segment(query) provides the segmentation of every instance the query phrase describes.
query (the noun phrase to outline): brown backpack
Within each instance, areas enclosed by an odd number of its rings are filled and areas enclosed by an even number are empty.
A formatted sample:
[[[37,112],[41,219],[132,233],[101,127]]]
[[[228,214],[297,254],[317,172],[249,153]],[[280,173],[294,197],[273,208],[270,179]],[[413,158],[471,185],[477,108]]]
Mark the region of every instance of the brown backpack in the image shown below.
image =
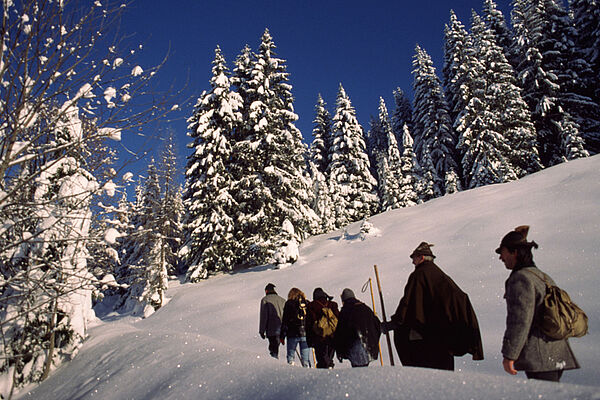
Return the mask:
[[[542,314],[538,322],[542,332],[550,338],[560,340],[572,337],[581,337],[588,333],[588,318],[584,311],[572,302],[567,292],[554,285],[549,283],[545,276],[541,276],[533,271],[527,270],[543,281],[546,287],[546,293],[543,300],[542,306]]]

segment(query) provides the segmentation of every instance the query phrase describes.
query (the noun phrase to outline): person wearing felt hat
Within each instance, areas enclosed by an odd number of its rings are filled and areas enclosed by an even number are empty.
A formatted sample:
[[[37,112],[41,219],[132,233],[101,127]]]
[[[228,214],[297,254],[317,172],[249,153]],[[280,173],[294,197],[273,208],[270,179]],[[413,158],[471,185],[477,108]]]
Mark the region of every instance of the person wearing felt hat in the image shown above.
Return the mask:
[[[461,356],[467,353],[472,354],[474,360],[483,360],[483,351],[480,333],[476,316],[468,297],[449,276],[444,273],[433,261],[435,257],[432,251],[433,244],[422,241],[410,255],[415,268],[407,280],[403,296],[391,321],[382,323],[383,332],[394,330],[394,343],[403,366],[409,366],[449,370],[454,370],[454,356]]]
[[[268,338],[269,344],[269,349],[270,355],[274,358],[278,358],[283,311],[285,303],[285,299],[278,295],[275,290],[275,285],[272,283],[268,283],[265,288],[265,296],[261,299],[260,308],[259,329],[259,333],[262,339]]]
[[[558,382],[564,370],[575,369],[580,367],[571,349],[567,339],[554,340],[545,336],[537,323],[542,312],[542,305],[546,292],[546,282],[554,286],[554,281],[546,274],[537,268],[533,260],[532,248],[539,248],[536,242],[527,240],[529,226],[522,225],[509,232],[503,237],[499,246],[495,251],[507,269],[512,271],[505,283],[505,296],[507,307],[506,329],[504,334],[502,347],[503,367],[508,374],[515,375],[522,369],[529,379],[545,380]]]

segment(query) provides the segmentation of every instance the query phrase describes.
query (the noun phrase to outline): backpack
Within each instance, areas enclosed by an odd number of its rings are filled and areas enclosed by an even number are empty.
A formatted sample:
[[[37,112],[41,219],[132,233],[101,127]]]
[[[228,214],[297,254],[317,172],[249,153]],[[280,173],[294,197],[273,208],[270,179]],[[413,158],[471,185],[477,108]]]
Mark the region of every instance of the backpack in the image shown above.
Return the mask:
[[[328,307],[323,307],[321,310],[321,315],[319,319],[315,321],[313,325],[313,329],[314,333],[320,337],[325,338],[333,336],[337,326],[338,320],[332,310]]]
[[[547,337],[557,340],[566,339],[570,337],[582,337],[588,333],[588,318],[582,309],[572,302],[567,292],[554,285],[549,284],[546,278],[532,271],[529,271],[543,281],[546,287],[546,293],[543,300],[542,306],[542,314],[538,322],[541,330]]]

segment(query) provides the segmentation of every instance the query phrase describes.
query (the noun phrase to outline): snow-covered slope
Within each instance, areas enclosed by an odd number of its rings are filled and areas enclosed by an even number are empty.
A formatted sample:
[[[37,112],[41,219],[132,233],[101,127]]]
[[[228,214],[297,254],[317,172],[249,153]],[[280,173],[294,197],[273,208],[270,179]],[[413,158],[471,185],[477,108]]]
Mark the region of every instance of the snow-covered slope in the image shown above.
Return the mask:
[[[513,183],[485,187],[440,198],[415,207],[390,211],[370,218],[377,232],[364,238],[358,235],[360,223],[349,226],[345,233],[336,232],[311,238],[302,245],[298,262],[290,267],[276,270],[260,267],[234,274],[215,277],[199,284],[181,284],[171,281],[168,304],[146,320],[117,319],[106,321],[92,329],[88,341],[74,360],[57,370],[38,388],[20,393],[21,398],[44,399],[305,399],[367,399],[504,399],[600,399],[600,346],[598,253],[600,248],[600,156],[564,163]],[[388,316],[394,312],[412,267],[408,254],[422,241],[433,243],[437,262],[469,295],[478,315],[485,352],[485,361],[475,362],[468,356],[456,359],[457,370],[452,372],[389,366],[386,343],[382,336],[385,367],[374,361],[369,368],[351,369],[346,361],[332,370],[302,369],[268,357],[267,343],[258,336],[258,308],[265,284],[273,281],[282,297],[295,285],[311,297],[314,288],[320,286],[338,300],[343,287],[351,287],[360,299],[371,305],[370,291],[360,292],[368,278],[374,279],[373,264],[378,266]],[[534,254],[538,266],[549,273],[589,315],[590,333],[583,338],[571,340],[572,347],[582,366],[581,370],[566,371],[561,384],[526,380],[522,372],[515,378],[502,371],[500,349],[505,317],[504,282],[508,274],[494,252],[504,233],[521,224],[531,225],[529,237],[541,246]],[[382,310],[376,293],[376,311]]]

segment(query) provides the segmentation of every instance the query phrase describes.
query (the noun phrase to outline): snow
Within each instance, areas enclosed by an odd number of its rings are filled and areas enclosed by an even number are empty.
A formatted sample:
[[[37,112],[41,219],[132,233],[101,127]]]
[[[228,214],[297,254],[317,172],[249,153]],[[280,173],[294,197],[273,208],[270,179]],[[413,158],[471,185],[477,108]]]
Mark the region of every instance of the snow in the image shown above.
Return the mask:
[[[139,66],[135,66],[132,70],[131,75],[134,76],[138,76],[142,74],[143,73],[143,69]]]
[[[600,168],[600,156],[567,162],[513,182],[488,186],[444,196],[414,207],[393,210],[368,218],[379,234],[356,241],[362,222],[355,223],[342,230],[310,238],[301,244],[299,261],[287,268],[278,269],[262,266],[232,274],[223,274],[193,285],[169,281],[169,303],[145,320],[109,314],[91,330],[88,339],[74,360],[62,366],[37,388],[21,391],[16,398],[23,399],[299,399],[561,399],[600,399],[600,311],[598,307],[600,278],[597,269],[600,250],[600,183],[597,173]],[[258,336],[258,311],[265,284],[272,281],[283,297],[293,285],[311,296],[314,287],[321,287],[338,301],[344,287],[352,288],[359,299],[371,305],[371,293],[359,291],[363,284],[374,278],[373,265],[377,264],[388,316],[395,310],[412,267],[408,255],[422,240],[435,244],[436,263],[468,293],[479,318],[486,360],[474,363],[469,356],[457,358],[455,372],[401,367],[395,352],[396,367],[389,366],[385,337],[381,341],[385,367],[375,360],[368,368],[351,369],[347,360],[330,370],[305,369],[285,364],[284,347],[280,347],[280,360],[269,358],[266,341]],[[588,314],[590,327],[588,336],[570,341],[582,368],[565,372],[561,384],[529,380],[521,372],[514,378],[502,370],[500,350],[505,321],[504,282],[509,274],[494,252],[502,236],[520,224],[530,224],[529,238],[541,246],[533,252],[538,266],[552,276]],[[376,312],[382,309],[376,300]]]

